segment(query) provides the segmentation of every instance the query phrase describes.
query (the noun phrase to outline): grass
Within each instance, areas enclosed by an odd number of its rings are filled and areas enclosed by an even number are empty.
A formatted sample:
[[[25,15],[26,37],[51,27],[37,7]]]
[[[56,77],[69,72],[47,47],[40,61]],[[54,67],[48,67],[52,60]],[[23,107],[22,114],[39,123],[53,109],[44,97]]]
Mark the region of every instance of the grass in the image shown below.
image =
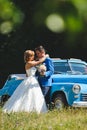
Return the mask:
[[[27,113],[23,112],[19,113],[9,113],[11,114],[4,113],[2,112],[2,108],[0,108],[0,130],[87,130],[87,109],[80,109],[82,108],[76,109],[72,108],[71,110],[71,108],[60,110],[62,111],[54,110],[48,111],[47,113],[43,114],[39,114],[39,115],[35,113]]]

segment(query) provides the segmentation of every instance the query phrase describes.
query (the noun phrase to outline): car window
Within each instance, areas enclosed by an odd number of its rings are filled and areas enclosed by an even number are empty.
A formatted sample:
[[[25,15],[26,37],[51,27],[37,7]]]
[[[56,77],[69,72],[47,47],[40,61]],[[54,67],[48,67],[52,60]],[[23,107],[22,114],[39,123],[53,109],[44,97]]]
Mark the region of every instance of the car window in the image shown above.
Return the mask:
[[[82,73],[87,73],[87,66],[85,64],[79,63],[70,63],[70,65],[73,71],[78,71]]]
[[[54,70],[55,72],[54,73],[60,72],[64,72],[67,73],[65,72],[70,71],[70,68],[68,63],[66,62],[54,62]]]

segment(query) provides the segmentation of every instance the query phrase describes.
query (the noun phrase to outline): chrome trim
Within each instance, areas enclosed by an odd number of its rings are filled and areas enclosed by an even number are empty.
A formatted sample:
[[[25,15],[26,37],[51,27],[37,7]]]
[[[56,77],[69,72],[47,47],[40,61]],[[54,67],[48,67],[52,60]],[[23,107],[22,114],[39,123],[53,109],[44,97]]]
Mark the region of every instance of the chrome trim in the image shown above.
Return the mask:
[[[87,102],[84,102],[80,101],[78,102],[73,102],[72,106],[75,107],[87,107]]]

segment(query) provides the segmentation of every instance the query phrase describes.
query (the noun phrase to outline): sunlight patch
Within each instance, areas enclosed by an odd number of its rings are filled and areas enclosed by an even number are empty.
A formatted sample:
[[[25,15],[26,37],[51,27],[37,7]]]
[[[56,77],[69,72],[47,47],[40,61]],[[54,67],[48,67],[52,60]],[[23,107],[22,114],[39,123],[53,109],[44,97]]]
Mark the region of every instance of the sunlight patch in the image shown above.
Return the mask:
[[[57,14],[52,14],[48,16],[46,20],[46,25],[48,28],[50,30],[57,33],[57,32],[61,32],[64,31],[65,27],[63,18],[61,16]]]
[[[0,26],[0,31],[2,34],[6,34],[11,32],[13,28],[12,23],[9,21],[5,21],[7,22],[3,22]]]

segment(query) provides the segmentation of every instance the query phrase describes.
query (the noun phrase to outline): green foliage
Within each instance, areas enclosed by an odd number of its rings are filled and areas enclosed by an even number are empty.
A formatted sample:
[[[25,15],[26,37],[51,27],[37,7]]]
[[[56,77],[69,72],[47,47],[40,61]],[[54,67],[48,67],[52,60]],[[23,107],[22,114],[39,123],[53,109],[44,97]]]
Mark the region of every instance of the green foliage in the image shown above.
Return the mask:
[[[23,15],[21,11],[17,8],[11,0],[0,0],[0,33],[5,34],[7,34],[13,31],[15,28],[16,27],[21,24],[21,23],[23,20]]]

